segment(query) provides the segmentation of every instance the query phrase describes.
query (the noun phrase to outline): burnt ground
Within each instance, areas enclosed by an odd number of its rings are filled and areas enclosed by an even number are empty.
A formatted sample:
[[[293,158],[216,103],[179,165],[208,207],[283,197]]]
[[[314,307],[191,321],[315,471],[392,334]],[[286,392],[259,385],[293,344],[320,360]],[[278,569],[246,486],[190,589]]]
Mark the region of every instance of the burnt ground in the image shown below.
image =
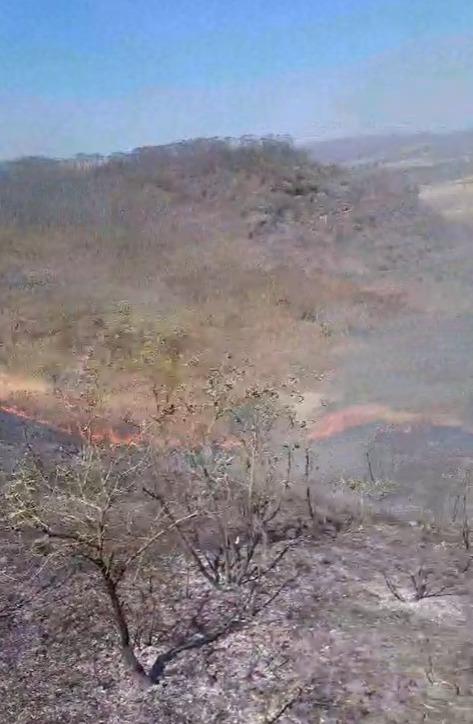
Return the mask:
[[[0,440],[4,445],[17,446],[21,446],[29,442],[42,446],[77,446],[79,442],[78,437],[59,430],[40,422],[37,422],[33,419],[27,420],[16,414],[0,409]]]
[[[26,607],[18,608],[13,618],[1,616],[2,644],[0,713],[2,721],[29,724],[33,722],[139,724],[189,722],[295,722],[354,723],[470,722],[473,698],[471,570],[464,572],[468,557],[453,537],[449,541],[423,528],[365,520],[352,523],[336,536],[331,529],[314,537],[306,533],[292,549],[267,585],[267,596],[285,583],[280,595],[242,629],[199,651],[183,654],[169,666],[160,684],[144,691],[126,677],[118,657],[104,599],[94,581],[80,572],[68,584],[47,595],[39,595]],[[169,600],[182,628],[192,629],[192,617],[208,593],[205,583],[191,575],[185,594],[174,596],[172,586],[164,593],[161,614],[169,619]],[[428,572],[428,597],[416,602],[409,576],[423,566]],[[208,615],[210,619],[229,606],[229,594],[219,593]],[[155,647],[141,647],[143,662],[167,645],[165,634]],[[170,563],[173,576],[185,575],[179,558]],[[400,600],[388,589],[385,577],[394,585]],[[71,597],[82,605],[70,606]]]
[[[3,475],[8,474],[15,470],[22,462],[29,449],[32,449],[43,457],[53,459],[76,454],[80,447],[80,436],[66,433],[42,423],[26,419],[0,408],[0,470]]]

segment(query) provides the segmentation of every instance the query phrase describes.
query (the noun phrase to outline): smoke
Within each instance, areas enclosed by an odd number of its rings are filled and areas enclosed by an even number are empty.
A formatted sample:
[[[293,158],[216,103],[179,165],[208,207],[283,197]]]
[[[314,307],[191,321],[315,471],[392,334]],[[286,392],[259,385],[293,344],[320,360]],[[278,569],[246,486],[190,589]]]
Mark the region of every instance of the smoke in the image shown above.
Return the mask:
[[[468,36],[444,38],[433,42],[417,42],[387,54],[364,66],[359,68],[349,93],[342,92],[339,101],[339,114],[344,117],[345,126],[355,133],[362,133],[403,130],[407,131],[424,130],[440,131],[466,127],[473,123],[473,35]]]

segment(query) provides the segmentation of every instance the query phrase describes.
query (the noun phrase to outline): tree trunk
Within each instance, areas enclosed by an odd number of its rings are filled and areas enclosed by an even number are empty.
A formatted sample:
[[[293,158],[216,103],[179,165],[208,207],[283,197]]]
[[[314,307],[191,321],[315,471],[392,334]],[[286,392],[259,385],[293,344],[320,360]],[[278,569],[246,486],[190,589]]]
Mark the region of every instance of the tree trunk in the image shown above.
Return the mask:
[[[130,634],[125,612],[117,592],[118,582],[112,578],[105,564],[101,561],[94,561],[101,573],[114,614],[114,619],[119,633],[122,656],[126,666],[133,676],[139,683],[148,686],[158,683],[163,675],[167,664],[174,660],[180,653],[203,647],[219,639],[239,627],[242,622],[238,619],[231,619],[213,631],[197,635],[157,656],[148,675],[136,656],[130,638]]]
[[[119,634],[122,657],[126,666],[130,671],[140,682],[151,683],[150,679],[143,667],[136,657],[130,638],[130,633],[125,613],[117,592],[117,584],[110,576],[105,567],[99,566],[112,607],[115,621]]]

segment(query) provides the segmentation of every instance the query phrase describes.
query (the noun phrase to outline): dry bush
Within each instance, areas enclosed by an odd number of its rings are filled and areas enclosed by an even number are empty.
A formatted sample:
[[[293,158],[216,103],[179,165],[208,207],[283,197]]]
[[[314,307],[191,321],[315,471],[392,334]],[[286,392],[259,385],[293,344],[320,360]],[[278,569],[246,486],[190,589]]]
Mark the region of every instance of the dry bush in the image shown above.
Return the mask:
[[[220,376],[207,391],[219,423],[226,417],[233,419],[236,453],[210,442],[199,449],[182,450],[168,458],[154,450],[129,449],[122,452],[86,446],[79,456],[55,465],[40,458],[30,446],[28,457],[4,489],[4,523],[21,539],[23,550],[36,560],[41,575],[57,570],[75,571],[93,582],[100,582],[100,589],[109,605],[125,665],[141,682],[159,682],[168,663],[186,651],[205,646],[234,631],[263,610],[279,593],[287,582],[273,588],[268,579],[295,540],[288,540],[277,524],[284,513],[284,494],[290,483],[290,468],[285,457],[278,460],[271,445],[280,414],[271,391],[250,390],[237,406],[229,406],[230,396],[222,390]],[[179,607],[186,598],[186,578],[179,571],[177,542],[191,567],[215,593],[205,593],[199,602],[187,601],[185,606],[190,628],[182,630]],[[139,658],[139,644],[160,643],[166,636],[170,643],[146,672]],[[284,464],[285,476],[278,477]]]
[[[134,653],[125,608],[120,589],[126,578],[142,566],[146,566],[150,556],[155,553],[157,541],[165,535],[169,529],[160,510],[139,500],[137,482],[141,461],[135,464],[126,459],[103,460],[98,451],[92,448],[83,451],[81,457],[64,466],[48,470],[37,457],[30,458],[6,488],[5,499],[7,518],[14,530],[23,531],[27,539],[33,535],[32,542],[35,551],[46,556],[46,563],[83,560],[99,575],[113,611],[125,661],[136,673],[145,674]]]
[[[442,578],[445,578],[445,574],[442,576],[440,571],[422,565],[412,573],[406,573],[409,588],[411,589],[407,598],[405,593],[401,593],[399,585],[395,584],[389,576],[385,575],[385,581],[388,589],[396,599],[402,602],[409,600],[416,602],[429,598],[436,598],[444,596],[451,596],[459,594],[456,580],[451,580],[447,583],[442,583]]]
[[[148,674],[138,659],[135,645],[143,636],[144,615],[148,615],[148,637],[159,635],[160,630],[150,616],[150,608],[159,609],[167,606],[163,600],[168,589],[163,582],[166,576],[166,551],[165,538],[174,527],[195,516],[197,512],[187,514],[179,520],[169,523],[161,506],[141,494],[142,461],[134,463],[128,459],[104,460],[96,450],[90,449],[70,465],[47,471],[40,461],[36,460],[22,469],[7,488],[5,495],[6,514],[11,527],[22,534],[25,546],[29,544],[39,559],[41,569],[79,565],[92,584],[97,576],[103,593],[107,597],[120,644],[120,648],[125,665],[140,681],[154,683],[160,679],[167,663],[184,651],[202,646],[224,635],[241,622],[242,610],[235,611],[228,617],[218,621],[212,630],[191,635],[157,656]]]
[[[174,468],[167,470],[157,462],[154,473],[155,483],[154,488],[146,488],[146,494],[160,503],[170,523],[175,525],[183,549],[206,579],[216,587],[240,585],[257,582],[274,568],[295,541],[290,541],[275,553],[272,544],[285,523],[294,526],[293,520],[288,523],[287,502],[292,482],[292,443],[294,422],[290,413],[278,404],[276,391],[269,389],[249,389],[239,404],[228,404],[233,385],[215,374],[210,380],[207,392],[213,402],[214,424],[220,424],[231,433],[231,438],[220,443],[209,441],[183,455],[178,453]],[[177,521],[191,510],[200,511],[196,518],[182,526]]]

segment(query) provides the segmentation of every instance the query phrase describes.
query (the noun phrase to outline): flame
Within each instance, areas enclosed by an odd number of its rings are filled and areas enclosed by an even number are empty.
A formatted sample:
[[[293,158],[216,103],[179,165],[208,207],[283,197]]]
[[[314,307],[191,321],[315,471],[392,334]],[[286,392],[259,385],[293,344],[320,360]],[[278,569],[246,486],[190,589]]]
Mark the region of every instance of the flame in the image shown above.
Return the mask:
[[[22,419],[26,421],[44,426],[50,430],[55,432],[73,437],[78,437],[85,441],[95,444],[106,444],[114,446],[133,445],[138,445],[142,440],[142,436],[141,431],[135,432],[120,430],[113,426],[100,422],[91,423],[90,425],[83,425],[76,423],[57,425],[48,420],[34,414],[30,413],[19,407],[11,405],[0,404],[0,411]]]
[[[469,431],[468,428],[464,428],[461,421],[454,417],[443,414],[426,415],[412,412],[394,410],[387,406],[372,404],[351,406],[327,415],[317,422],[312,428],[309,434],[309,440],[322,440],[327,439],[353,428],[376,422],[383,422],[393,425],[400,425],[418,423],[426,423],[436,426],[459,427]]]
[[[97,445],[104,444],[112,446],[137,446],[143,443],[146,439],[149,443],[151,438],[141,430],[125,430],[101,420],[95,420],[87,425],[82,425],[78,422],[73,422],[69,424],[55,424],[51,421],[17,406],[0,403],[0,411],[29,422],[43,426],[54,432]],[[185,444],[184,440],[178,437],[164,438],[160,434],[159,439],[160,444],[167,448],[180,448]],[[241,446],[242,442],[230,436],[218,441],[223,449],[231,450]],[[130,423],[122,423],[122,428],[126,425],[130,428]]]
[[[444,414],[424,414],[393,409],[387,406],[375,404],[361,404],[348,407],[326,415],[313,425],[308,435],[308,441],[319,441],[329,439],[348,430],[375,422],[382,422],[393,425],[429,424],[435,426],[456,427],[473,434],[473,427],[467,427],[457,418]],[[117,426],[100,420],[95,420],[88,425],[82,425],[78,422],[67,424],[55,424],[48,420],[17,406],[0,403],[0,412],[6,413],[29,422],[44,426],[53,432],[98,445],[104,444],[112,446],[137,446],[144,442],[144,433],[140,430],[121,429]],[[230,450],[240,447],[242,442],[230,436],[219,441],[222,448]],[[166,446],[180,447],[183,441],[177,438],[168,440]],[[126,424],[130,428],[130,423],[122,423],[123,428]]]
[[[82,428],[80,432],[82,438],[94,444],[107,444],[113,446],[138,446],[142,440],[142,436],[141,432],[133,433],[129,432],[127,433],[118,431],[112,427],[107,428],[109,429],[97,431],[99,430],[94,431],[87,428]]]

